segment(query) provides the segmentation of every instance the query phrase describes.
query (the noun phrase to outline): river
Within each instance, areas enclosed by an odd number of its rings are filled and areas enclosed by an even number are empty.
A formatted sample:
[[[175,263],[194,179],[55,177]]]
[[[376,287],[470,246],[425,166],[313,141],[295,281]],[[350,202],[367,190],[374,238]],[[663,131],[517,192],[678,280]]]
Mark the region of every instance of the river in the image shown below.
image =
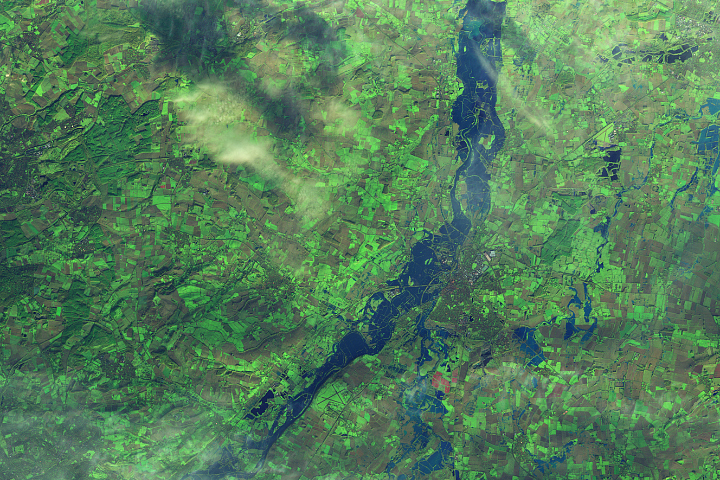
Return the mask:
[[[441,227],[438,233],[425,232],[425,237],[413,246],[410,262],[405,265],[399,277],[387,283],[398,288],[401,292],[390,300],[381,291],[371,296],[366,305],[364,323],[369,325],[368,341],[358,332],[350,332],[336,343],[325,364],[315,370],[312,376],[314,380],[307,388],[288,399],[286,408],[275,419],[267,436],[259,441],[248,440],[242,449],[259,453],[259,458],[253,470],[244,472],[237,469],[238,458],[225,446],[216,452],[221,458],[206,469],[186,475],[183,479],[218,479],[230,474],[240,478],[252,478],[260,471],[272,446],[307,410],[317,393],[329,378],[361,356],[378,354],[392,337],[395,327],[395,318],[416,306],[437,301],[440,289],[432,289],[436,293],[428,294],[428,286],[438,285],[442,268],[435,253],[441,248],[455,256],[471,231],[472,222],[462,209],[456,194],[457,182],[463,179],[467,186],[467,204],[474,217],[482,218],[490,209],[489,175],[486,168],[504,144],[505,132],[495,110],[497,95],[495,88],[501,59],[501,26],[507,4],[483,0],[470,0],[459,13],[463,26],[458,39],[457,64],[457,75],[465,87],[452,106],[452,119],[459,127],[457,156],[462,165],[458,168],[450,191],[453,219]],[[443,441],[441,452],[431,457],[434,461],[422,466],[424,471],[438,470],[452,457],[452,445]],[[415,320],[419,337],[429,338],[430,333],[424,326],[428,311]],[[417,364],[419,369],[427,355],[427,342],[423,341],[421,356]],[[495,136],[489,149],[479,143],[484,136]],[[460,478],[458,470],[454,470],[456,479]],[[403,480],[406,475],[399,475],[397,480]]]

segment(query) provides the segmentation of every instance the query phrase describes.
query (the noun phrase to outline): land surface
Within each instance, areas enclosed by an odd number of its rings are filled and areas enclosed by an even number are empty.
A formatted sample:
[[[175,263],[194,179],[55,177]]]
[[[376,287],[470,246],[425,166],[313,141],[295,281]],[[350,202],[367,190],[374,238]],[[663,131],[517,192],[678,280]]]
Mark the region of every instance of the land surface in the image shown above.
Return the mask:
[[[387,300],[401,293],[393,282],[413,260],[413,246],[454,219],[451,198],[462,137],[451,111],[464,86],[457,76],[457,39],[474,29],[459,16],[464,5],[447,1],[167,2],[44,0],[1,3],[0,31],[0,479],[152,479],[200,478],[226,448],[237,471],[252,471],[257,459],[244,446],[265,437],[326,361],[339,341],[355,330],[371,341],[367,319],[378,291]],[[505,138],[481,137],[482,149],[503,142],[487,167],[490,207],[480,212],[469,209],[466,179],[459,175],[456,194],[473,227],[459,249],[432,252],[444,273],[427,287],[430,300],[395,317],[393,335],[378,354],[362,356],[324,383],[307,410],[274,442],[255,479],[336,479],[717,478],[720,314],[720,196],[717,192],[720,58],[718,17],[708,2],[549,2],[509,1],[500,17],[487,2],[487,22],[498,22],[501,56],[486,67],[496,81],[494,105],[477,102],[472,113],[495,111]]]

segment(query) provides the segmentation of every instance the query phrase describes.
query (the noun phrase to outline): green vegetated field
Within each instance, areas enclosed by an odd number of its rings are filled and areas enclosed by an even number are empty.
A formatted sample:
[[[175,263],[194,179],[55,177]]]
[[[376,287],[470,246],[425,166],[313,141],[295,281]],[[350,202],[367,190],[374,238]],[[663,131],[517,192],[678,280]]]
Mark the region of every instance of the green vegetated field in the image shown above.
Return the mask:
[[[236,469],[253,470],[257,459],[242,446],[265,435],[332,352],[337,341],[353,330],[368,334],[361,321],[370,295],[380,291],[389,299],[399,292],[388,283],[412,260],[411,247],[452,219],[450,190],[458,164],[452,106],[462,89],[455,58],[463,5],[448,1],[223,1],[45,0],[0,4],[0,478],[177,479],[220,461],[219,446],[233,453]],[[492,206],[485,218],[474,217],[471,234],[459,253],[435,251],[452,269],[434,286],[440,297],[398,316],[392,338],[378,355],[362,357],[324,384],[308,410],[278,439],[255,478],[450,478],[475,479],[568,478],[717,478],[719,316],[717,132],[719,105],[716,13],[702,2],[546,2],[508,1],[502,21],[502,59],[497,61],[497,115],[505,130],[504,145],[488,169]],[[431,337],[419,338],[416,319],[423,314]],[[458,198],[464,206],[464,183],[458,181]],[[607,154],[620,151],[617,163],[607,163]]]

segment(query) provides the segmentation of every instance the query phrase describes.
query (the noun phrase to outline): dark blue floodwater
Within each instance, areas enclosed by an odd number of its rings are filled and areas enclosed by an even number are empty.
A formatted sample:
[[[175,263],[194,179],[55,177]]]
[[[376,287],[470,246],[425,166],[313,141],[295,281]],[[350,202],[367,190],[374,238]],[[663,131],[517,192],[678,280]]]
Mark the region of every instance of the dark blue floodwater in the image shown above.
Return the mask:
[[[689,183],[677,189],[670,203],[672,210],[674,207],[674,202],[677,196],[689,188],[698,184],[698,174],[701,173],[709,177],[709,181],[706,190],[706,201],[719,190],[715,185],[715,177],[720,167],[720,150],[719,146],[720,138],[720,128],[714,124],[701,129],[699,133],[698,140],[690,143],[698,146],[697,154],[710,154],[715,153],[715,159],[708,162],[703,166],[702,171],[697,166],[692,176]],[[680,114],[674,115],[674,119],[681,120],[686,122],[692,119],[699,119],[703,117],[702,109],[707,107],[710,115],[718,116],[720,113],[720,99],[711,98],[707,98],[705,103],[699,107],[697,116],[691,117],[684,111]],[[698,217],[698,221],[713,210],[706,205]],[[709,224],[706,218],[705,227],[707,228]],[[693,198],[691,194],[690,201]]]
[[[287,400],[286,408],[276,417],[267,436],[259,441],[247,441],[243,447],[246,452],[254,452],[258,460],[252,471],[241,471],[237,469],[238,458],[225,447],[216,453],[222,457],[208,468],[185,476],[194,479],[218,479],[230,474],[243,478],[252,478],[260,470],[271,447],[295,421],[301,417],[325,382],[362,355],[375,355],[383,349],[394,332],[396,317],[416,306],[437,300],[439,290],[427,287],[440,284],[440,274],[451,267],[440,264],[435,253],[440,248],[455,253],[470,232],[472,224],[456,197],[456,184],[462,176],[467,184],[467,203],[474,216],[485,214],[490,208],[489,176],[485,166],[490,164],[504,143],[505,131],[495,111],[497,96],[495,88],[501,55],[500,35],[506,4],[482,0],[470,0],[460,14],[463,21],[463,28],[458,40],[457,63],[457,75],[464,84],[463,92],[452,106],[452,120],[459,125],[458,144],[458,158],[462,165],[458,169],[450,192],[453,220],[441,227],[438,233],[425,232],[425,237],[412,248],[412,261],[405,265],[400,276],[387,284],[400,288],[400,293],[389,301],[382,292],[375,293],[366,304],[361,321],[369,326],[368,341],[355,331],[348,334],[335,344],[325,364],[308,376],[314,379],[307,388]],[[452,446],[444,441],[438,451],[427,459],[415,464],[407,474],[398,476],[398,480],[440,469],[452,462]],[[434,343],[423,324],[429,311],[416,320],[417,333],[423,340],[419,364],[430,358],[428,351]],[[275,395],[268,393],[246,418],[264,412]],[[441,412],[445,409],[439,399],[427,397],[422,400],[430,409]],[[419,423],[417,414],[413,428],[423,440],[428,433],[427,426]],[[492,147],[487,150],[478,143],[482,136],[495,135]],[[459,473],[456,469],[453,476],[459,479]]]
[[[576,317],[574,312],[570,308],[571,305],[576,305],[583,308],[583,315],[585,323],[589,323],[592,318],[593,322],[589,329],[586,331],[581,339],[581,342],[585,342],[591,337],[597,326],[597,317],[591,317],[592,309],[592,300],[589,295],[587,283],[583,283],[585,300],[584,304],[579,298],[577,290],[573,287],[568,287],[575,292],[575,295],[569,302],[567,306],[570,314],[566,319],[566,331],[564,335],[564,340],[568,340],[577,333],[583,331],[576,326]]]
[[[535,334],[536,328],[520,327],[514,330],[513,335],[519,343],[520,348],[526,355],[529,360],[528,364],[537,365],[547,360],[543,353],[540,346],[535,338]]]
[[[606,178],[610,178],[612,182],[619,180],[618,173],[620,165],[621,151],[615,144],[610,147],[598,147],[601,151],[608,150],[607,154],[604,157],[604,161],[606,162],[606,166],[601,169],[600,176]]]

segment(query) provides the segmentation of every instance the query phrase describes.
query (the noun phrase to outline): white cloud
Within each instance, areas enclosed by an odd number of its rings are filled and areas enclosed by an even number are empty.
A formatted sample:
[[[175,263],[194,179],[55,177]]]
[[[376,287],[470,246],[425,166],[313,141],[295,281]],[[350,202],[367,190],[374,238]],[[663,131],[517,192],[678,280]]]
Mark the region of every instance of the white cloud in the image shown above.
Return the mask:
[[[257,127],[263,123],[260,112],[240,96],[218,83],[204,82],[191,89],[177,94],[172,100],[176,103],[181,120],[188,122],[182,131],[183,141],[186,145],[198,146],[209,153],[212,159],[221,164],[250,166],[266,181],[278,185],[294,204],[295,214],[301,224],[296,227],[310,226],[328,215],[330,207],[324,186],[316,186],[319,180],[310,176],[298,176],[275,154],[277,146],[272,135],[257,136],[263,129]],[[338,118],[342,120],[342,115],[338,113]]]

